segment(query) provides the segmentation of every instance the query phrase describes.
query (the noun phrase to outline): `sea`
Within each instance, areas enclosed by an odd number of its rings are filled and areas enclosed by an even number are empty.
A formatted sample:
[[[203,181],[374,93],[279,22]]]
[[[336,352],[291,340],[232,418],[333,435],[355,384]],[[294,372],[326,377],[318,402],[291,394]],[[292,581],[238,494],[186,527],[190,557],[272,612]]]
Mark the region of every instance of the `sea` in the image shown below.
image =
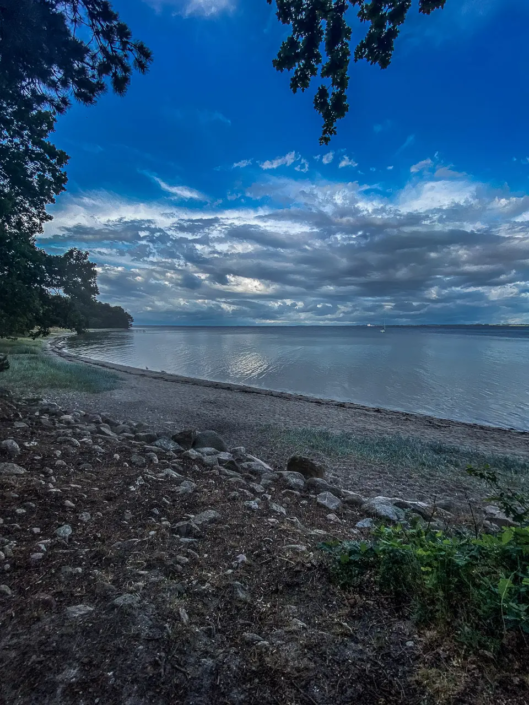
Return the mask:
[[[214,327],[138,326],[128,330],[92,332],[69,338],[67,345],[70,352],[113,363],[207,380],[247,385],[272,390],[298,393],[312,397],[351,402],[369,406],[429,415],[441,418],[529,431],[529,327],[474,326],[410,327],[355,327]]]

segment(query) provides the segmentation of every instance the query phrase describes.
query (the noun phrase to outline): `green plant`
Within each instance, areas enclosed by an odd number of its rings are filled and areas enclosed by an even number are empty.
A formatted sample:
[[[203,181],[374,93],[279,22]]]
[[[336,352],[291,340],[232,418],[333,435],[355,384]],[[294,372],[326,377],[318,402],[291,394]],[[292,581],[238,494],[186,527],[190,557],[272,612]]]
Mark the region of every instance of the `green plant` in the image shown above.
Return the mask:
[[[410,607],[413,618],[420,624],[434,624],[454,630],[460,640],[470,647],[497,650],[508,630],[517,629],[529,633],[529,527],[517,527],[505,529],[498,535],[483,534],[476,539],[465,533],[451,535],[418,526],[408,529],[401,526],[391,527],[380,526],[375,530],[371,539],[367,541],[325,543],[321,547],[332,556],[331,568],[334,579],[344,588],[357,587],[374,582],[378,589]]]
[[[529,500],[526,495],[516,491],[511,488],[507,488],[502,485],[496,472],[487,465],[482,469],[477,469],[471,466],[467,467],[466,471],[469,475],[482,480],[494,490],[495,494],[487,498],[487,501],[496,503],[502,510],[507,517],[520,524],[529,524]]]

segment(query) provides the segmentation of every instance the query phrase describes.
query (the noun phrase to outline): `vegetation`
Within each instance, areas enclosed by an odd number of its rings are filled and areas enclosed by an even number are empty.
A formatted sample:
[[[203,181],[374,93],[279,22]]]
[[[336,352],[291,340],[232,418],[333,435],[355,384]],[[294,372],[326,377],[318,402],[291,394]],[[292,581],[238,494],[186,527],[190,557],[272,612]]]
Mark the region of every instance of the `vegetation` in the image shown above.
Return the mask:
[[[336,122],[347,114],[349,108],[346,95],[349,82],[350,46],[352,29],[346,16],[351,7],[355,7],[358,20],[369,25],[366,35],[357,45],[354,51],[354,61],[365,59],[383,69],[389,67],[393,54],[395,41],[412,5],[411,0],[276,0],[278,20],[291,27],[291,34],[282,44],[274,63],[277,71],[294,70],[290,85],[294,93],[308,89],[313,78],[318,76],[329,81],[331,90],[325,83],[318,87],[314,100],[314,107],[323,116],[323,126],[320,144],[328,144],[332,136],[336,134]],[[429,14],[436,9],[443,8],[447,0],[419,0],[419,12]]]
[[[45,335],[54,324],[77,330],[85,325],[78,305],[94,303],[97,290],[94,265],[88,262],[88,254],[73,250],[60,257],[52,257],[36,247],[35,238],[51,218],[45,209],[65,188],[67,155],[52,144],[48,138],[54,127],[57,114],[65,111],[73,98],[85,104],[93,104],[109,84],[120,95],[126,91],[133,68],[145,73],[151,60],[151,53],[142,42],[133,40],[129,28],[121,21],[107,0],[2,0],[0,4],[0,265],[0,336],[22,335],[32,331],[37,335]]]
[[[2,385],[14,391],[24,390],[26,394],[52,389],[68,390],[86,392],[100,392],[109,391],[117,387],[119,382],[119,377],[115,373],[81,364],[65,362],[57,359],[46,353],[43,349],[43,343],[39,340],[26,339],[21,341],[5,340],[0,340],[0,353],[9,353],[10,368],[2,374],[1,381]]]
[[[372,463],[410,470],[442,473],[444,477],[451,473],[460,476],[471,463],[480,467],[489,465],[508,479],[512,485],[522,486],[529,477],[529,462],[516,456],[502,455],[488,455],[458,446],[454,446],[437,442],[421,441],[417,438],[405,437],[399,435],[381,436],[356,435],[344,432],[336,433],[321,429],[301,428],[281,431],[281,440],[297,453],[318,454],[330,458],[340,458],[351,457]]]
[[[516,521],[518,525],[504,528],[497,535],[478,532],[477,526],[475,535],[465,531],[450,534],[418,523],[408,529],[403,526],[378,526],[369,540],[325,543],[322,547],[333,556],[332,570],[334,578],[344,587],[360,587],[364,581],[375,584],[382,592],[390,595],[399,603],[409,606],[413,618],[421,625],[434,625],[455,635],[467,647],[496,652],[504,642],[507,632],[517,630],[529,635],[529,498],[512,490],[502,488],[496,474],[488,468],[479,471],[469,466],[467,473],[478,477],[494,488],[495,495],[488,499],[497,503],[508,518]]]

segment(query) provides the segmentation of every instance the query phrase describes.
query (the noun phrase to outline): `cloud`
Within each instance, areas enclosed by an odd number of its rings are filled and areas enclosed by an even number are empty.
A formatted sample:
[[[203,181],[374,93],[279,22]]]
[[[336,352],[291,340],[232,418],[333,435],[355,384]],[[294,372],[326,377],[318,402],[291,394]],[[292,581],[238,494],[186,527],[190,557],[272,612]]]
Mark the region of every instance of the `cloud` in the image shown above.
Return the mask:
[[[412,173],[417,173],[428,169],[433,166],[433,161],[429,158],[419,162],[411,166],[410,171]]]
[[[228,126],[231,126],[231,120],[224,115],[220,111],[199,110],[198,113],[199,120],[201,124],[205,124],[213,122],[219,122]]]
[[[242,160],[233,164],[233,168],[244,168],[251,165],[253,161],[252,159],[245,159],[247,160]]]
[[[307,160],[302,158],[300,162],[295,168],[295,170],[301,172],[306,173],[309,169],[309,164]]]
[[[351,167],[356,167],[359,165],[358,164],[354,159],[347,156],[343,156],[340,161],[339,164],[339,168],[342,168],[350,166]]]
[[[373,125],[373,131],[378,134],[384,131],[385,131],[389,130],[392,126],[392,121],[388,119],[387,119],[382,122],[383,123],[378,123]]]
[[[233,10],[235,6],[234,0],[145,0],[143,1],[152,6],[155,10],[160,11],[163,7],[167,6],[174,9],[176,14],[186,16],[200,16],[208,18],[212,18],[224,12],[229,12]]]
[[[324,164],[328,164],[332,162],[334,157],[334,153],[335,152],[331,151],[322,156],[322,163]]]
[[[278,157],[272,160],[268,160],[260,164],[261,168],[265,170],[275,169],[281,166],[289,166],[299,159],[299,156],[293,151],[288,153],[282,157]]]
[[[529,321],[529,195],[515,195],[463,177],[456,181],[422,173],[420,181],[414,176],[400,191],[386,192],[358,182],[278,178],[272,175],[248,188],[244,204],[230,201],[228,207],[166,202],[144,202],[103,191],[61,196],[40,242],[49,252],[60,253],[74,245],[88,250],[101,271],[99,279],[103,299],[127,307],[139,322],[243,324],[344,324],[373,322],[383,308],[391,307],[392,323],[492,322]]]
[[[177,186],[171,185],[164,181],[156,175],[142,170],[142,173],[159,185],[162,190],[168,193],[173,197],[183,200],[208,201],[208,197],[197,190],[183,185]]]
[[[395,154],[395,156],[399,155],[401,153],[415,142],[415,135],[413,134],[407,137],[405,141],[398,149]]]
[[[450,178],[460,178],[468,176],[466,173],[453,170],[448,166],[440,166],[435,172],[435,177],[443,179]]]

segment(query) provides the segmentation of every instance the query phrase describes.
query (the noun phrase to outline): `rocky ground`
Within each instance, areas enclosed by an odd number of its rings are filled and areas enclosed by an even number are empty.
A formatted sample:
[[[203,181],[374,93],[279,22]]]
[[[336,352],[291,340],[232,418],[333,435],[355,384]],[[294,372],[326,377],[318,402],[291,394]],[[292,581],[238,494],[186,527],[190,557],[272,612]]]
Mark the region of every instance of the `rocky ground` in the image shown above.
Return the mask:
[[[441,525],[462,521],[449,504],[434,507],[400,498],[368,498],[329,483],[320,464],[296,458],[286,467],[271,467],[239,446],[228,449],[219,434],[165,427],[164,431],[136,422],[78,410],[72,414],[52,402],[2,400],[0,404],[0,698],[1,703],[136,705],[256,703],[337,705],[407,703],[528,703],[527,652],[494,661],[488,654],[465,658],[446,637],[434,632],[418,632],[404,609],[397,609],[371,587],[346,593],[332,583],[321,541],[367,536],[374,518],[405,522],[414,517]],[[480,521],[503,521],[500,515],[485,516],[476,511]]]

